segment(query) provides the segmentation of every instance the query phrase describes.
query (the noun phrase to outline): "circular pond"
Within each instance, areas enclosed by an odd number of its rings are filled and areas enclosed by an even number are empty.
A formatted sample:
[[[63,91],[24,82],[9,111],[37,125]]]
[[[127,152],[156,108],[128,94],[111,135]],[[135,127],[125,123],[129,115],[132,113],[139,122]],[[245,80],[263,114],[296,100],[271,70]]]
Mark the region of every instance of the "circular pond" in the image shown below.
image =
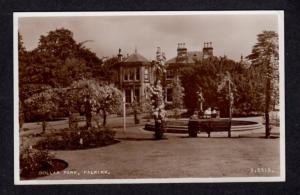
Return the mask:
[[[254,121],[240,120],[232,120],[231,123],[231,130],[234,131],[247,131],[256,130],[262,128],[262,125],[259,123]],[[188,131],[188,120],[169,120],[166,122],[165,131],[167,133],[187,133]],[[144,128],[144,130],[149,131],[154,131],[155,127],[153,122],[151,123],[147,123]],[[202,120],[204,121],[214,123],[214,121],[218,121],[219,120],[214,119],[210,121],[207,119]]]

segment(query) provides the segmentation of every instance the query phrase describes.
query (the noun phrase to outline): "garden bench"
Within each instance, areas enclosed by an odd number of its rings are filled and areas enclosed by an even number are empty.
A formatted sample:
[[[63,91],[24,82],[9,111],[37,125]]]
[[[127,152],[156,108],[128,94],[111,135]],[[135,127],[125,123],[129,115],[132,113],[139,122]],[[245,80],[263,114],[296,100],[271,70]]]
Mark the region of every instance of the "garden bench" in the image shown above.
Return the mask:
[[[203,131],[205,131],[208,135],[209,138],[211,133],[212,132],[221,132],[223,131],[228,132],[228,137],[230,137],[231,123],[232,122],[228,119],[191,119],[190,121],[189,119],[188,128],[189,136],[193,137],[197,137],[197,133]]]

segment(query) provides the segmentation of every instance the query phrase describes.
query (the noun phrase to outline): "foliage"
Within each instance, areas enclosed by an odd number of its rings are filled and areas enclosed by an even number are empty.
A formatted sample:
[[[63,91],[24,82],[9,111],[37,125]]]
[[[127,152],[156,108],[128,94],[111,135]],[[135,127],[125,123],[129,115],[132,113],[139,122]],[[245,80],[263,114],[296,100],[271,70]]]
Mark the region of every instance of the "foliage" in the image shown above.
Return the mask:
[[[164,93],[163,88],[161,84],[161,80],[159,79],[163,78],[166,72],[165,61],[166,59],[163,52],[162,53],[159,47],[158,49],[156,59],[156,61],[153,61],[153,65],[155,74],[155,79],[154,85],[148,86],[146,91],[147,95],[150,99],[152,104],[152,114],[154,118],[155,122],[155,135],[156,139],[161,139],[163,135],[164,130],[163,128],[166,116],[165,106],[164,99]]]
[[[173,90],[172,97],[172,105],[174,113],[174,117],[177,118],[181,117],[180,116],[180,109],[184,108],[183,107],[184,87],[183,89],[181,82],[182,81],[175,79],[177,80],[173,80],[172,87],[172,92]]]
[[[49,150],[40,150],[32,149],[28,147],[27,147],[20,151],[20,173],[21,177],[27,177],[34,176],[38,175],[38,172],[41,171],[45,170],[51,167],[51,160],[53,159],[53,155],[52,155],[47,151]]]
[[[100,66],[93,70],[93,78],[97,78],[100,80],[101,80],[105,81],[109,83],[113,83],[119,79],[118,76],[118,72],[113,67],[119,62],[117,57],[111,57],[113,58],[109,58],[103,62]]]
[[[134,122],[135,124],[139,124],[138,114],[142,112],[142,107],[140,103],[140,101],[139,103],[136,99],[136,96],[131,104],[131,108],[133,109],[134,118]]]
[[[19,67],[20,99],[24,100],[46,87],[66,87],[72,84],[72,82],[84,78],[98,77],[103,78],[98,73],[100,70],[100,74],[104,74],[102,63],[102,61],[91,51],[83,45],[88,41],[77,43],[73,37],[73,33],[69,30],[62,28],[51,31],[46,35],[41,35],[39,42],[38,47],[30,51],[26,51],[23,45],[22,37],[19,33]]]
[[[18,31],[18,52],[19,56],[24,54],[26,52],[26,48],[25,50],[23,39],[22,36]]]
[[[254,70],[259,72],[260,74],[256,75],[256,79],[257,79],[264,84],[261,87],[265,89],[264,81],[270,79],[270,87],[269,92],[271,97],[270,100],[270,104],[274,104],[278,103],[279,99],[279,65],[278,40],[278,36],[276,32],[272,31],[263,31],[262,33],[257,35],[257,43],[253,47],[251,54],[246,57],[250,60]],[[262,103],[265,104],[266,102]]]
[[[74,82],[68,90],[67,95],[67,104],[72,108],[80,112],[86,113],[85,114],[87,122],[87,127],[92,127],[91,121],[93,113],[102,114],[103,120],[103,126],[107,125],[106,124],[106,118],[107,114],[116,113],[121,109],[122,101],[122,93],[118,89],[111,85],[102,84],[94,80],[90,80],[82,79]]]
[[[72,129],[65,129],[61,130],[61,133],[60,133],[55,136],[49,136],[42,140],[36,144],[35,148],[41,149],[62,150],[66,150],[83,149],[95,147],[104,146],[115,143],[117,142],[114,140],[115,132],[110,130],[106,128],[103,128],[93,127],[87,130],[86,131],[85,127],[80,127],[79,132],[76,128],[75,131]]]
[[[174,80],[172,84],[173,93],[171,94],[173,94],[172,99],[173,97],[172,102],[172,104],[174,108],[178,108],[179,109],[183,108],[183,102],[184,92],[184,88],[183,88],[180,80]]]
[[[78,43],[74,40],[72,32],[66,29],[62,28],[63,29],[56,29],[55,31],[51,31],[45,36],[41,36],[38,47],[33,51],[36,57],[34,60],[37,64],[43,67],[50,69],[50,78],[48,78],[48,82],[53,81],[48,84],[55,86],[65,87],[71,84],[71,82],[69,78],[73,78],[74,80],[78,80],[84,77],[87,78],[91,78],[93,70],[98,68],[103,62],[97,57],[95,53],[91,52],[88,48],[85,48],[83,44],[88,41]]]
[[[150,98],[146,97],[146,95],[142,97],[141,100],[141,104],[140,102],[141,106],[141,112],[146,113],[150,116],[147,117],[151,118],[152,116],[152,103]]]
[[[62,60],[66,60],[70,55],[75,55],[74,51],[78,50],[79,45],[75,43],[77,42],[73,39],[73,33],[70,31],[66,29],[60,28],[62,29],[57,29],[54,31],[50,31],[46,36],[42,35],[40,38],[38,47],[38,51],[42,53],[46,53],[50,56],[53,56]]]
[[[24,46],[23,39],[20,33],[18,31],[18,50],[19,68],[19,73],[22,73],[26,64],[25,55],[26,57],[26,50]],[[25,99],[23,95],[22,96],[22,92],[20,89],[19,94],[20,92],[19,107],[19,120],[20,128],[21,128],[25,120],[24,111],[24,101]],[[21,88],[22,84],[22,83],[20,85]],[[21,74],[20,76],[22,76]]]
[[[164,110],[165,105],[163,97],[163,90],[161,85],[160,82],[156,82],[158,83],[154,86],[149,86],[147,91],[151,100],[152,104],[152,114],[155,120],[159,122],[161,122],[165,120],[166,113],[165,108]]]
[[[27,99],[50,88],[65,87],[71,84],[72,80],[78,80],[84,76],[89,77],[91,70],[87,65],[88,56],[82,54],[83,46],[78,43],[73,39],[73,35],[71,31],[64,29],[58,29],[54,31],[50,31],[46,36],[42,35],[39,41],[38,47],[30,51],[26,51],[23,45],[22,37],[19,33],[19,42],[18,40],[19,48],[19,94],[21,105]],[[31,111],[29,107],[25,106],[22,106],[25,114],[25,121],[31,121],[37,118]],[[99,63],[95,59],[93,63]]]
[[[215,107],[219,108],[222,116],[229,116],[228,109],[228,92],[225,88],[217,90],[228,71],[234,84],[232,92],[234,97],[233,107],[237,110],[241,110],[248,113],[260,110],[261,95],[263,92],[260,87],[261,83],[259,80],[255,79],[258,73],[253,67],[247,68],[242,63],[231,60],[224,57],[212,57],[214,58],[205,59],[194,64],[196,65],[185,68],[181,71],[182,77],[182,84],[184,88],[184,103],[191,114],[197,108],[198,96],[197,91],[202,90],[205,101],[203,105],[204,110],[210,107]]]
[[[279,70],[278,72],[279,65],[278,40],[278,36],[276,32],[272,31],[263,31],[262,33],[257,35],[257,43],[253,46],[252,53],[247,57],[251,62],[253,67],[260,73],[257,77],[257,80],[261,81],[264,86],[262,87],[264,91],[264,101],[263,101],[265,117],[266,122],[265,123],[265,129],[266,133],[265,137],[268,138],[270,137],[270,120],[269,113],[271,109],[271,106],[276,104],[279,100],[279,89],[278,85],[279,79]]]
[[[43,121],[43,132],[45,132],[46,128],[46,120],[51,118],[52,114],[58,109],[58,101],[55,90],[51,88],[48,89],[38,93],[33,94],[30,98],[26,99],[24,103],[28,111],[26,114],[32,114],[36,116],[40,116]]]
[[[19,80],[20,108],[23,108],[23,112],[26,113],[25,117],[25,121],[31,121],[37,118],[28,107],[23,105],[25,100],[36,94],[44,91],[50,88],[68,88],[74,81],[78,81],[83,79],[90,80],[95,77],[100,83],[102,79],[111,83],[115,75],[111,68],[117,61],[116,57],[107,60],[103,64],[103,60],[98,58],[96,54],[89,49],[85,47],[85,43],[90,42],[90,40],[80,42],[76,42],[72,32],[67,29],[61,28],[49,32],[45,35],[41,36],[37,47],[31,51],[26,51],[23,42],[21,34],[18,34],[19,64]],[[114,106],[108,106],[109,103],[115,101],[108,98],[105,103],[100,103],[103,105],[102,114],[106,118],[106,112],[111,112]],[[60,111],[58,112],[60,116],[68,116],[67,107],[63,103],[59,102],[59,107]],[[23,116],[21,112],[19,116]],[[65,98],[61,96],[63,100]]]
[[[20,129],[21,129],[24,123],[25,118],[23,108],[23,106],[20,100],[19,102],[19,125]]]

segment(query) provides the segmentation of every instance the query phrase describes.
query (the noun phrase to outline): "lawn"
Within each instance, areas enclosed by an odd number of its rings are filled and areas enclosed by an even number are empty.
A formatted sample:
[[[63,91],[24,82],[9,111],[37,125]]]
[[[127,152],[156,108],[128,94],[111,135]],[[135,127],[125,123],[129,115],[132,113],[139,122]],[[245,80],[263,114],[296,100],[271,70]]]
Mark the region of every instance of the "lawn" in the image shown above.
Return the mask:
[[[181,135],[167,134],[166,139],[160,140],[153,140],[153,136],[151,132],[142,131],[144,121],[138,126],[133,125],[133,118],[129,118],[126,131],[123,133],[121,118],[113,118],[109,120],[109,125],[114,127],[117,132],[116,138],[122,142],[113,145],[97,148],[83,150],[65,151],[53,151],[56,158],[66,161],[69,165],[65,170],[45,177],[41,177],[36,179],[58,180],[63,179],[107,179],[152,178],[191,177],[217,177],[272,176],[279,176],[279,138],[273,139],[263,139],[263,131],[252,133],[248,136],[244,133],[242,137],[227,138],[226,136],[217,136],[210,138],[203,136],[196,138],[189,138],[183,134]]]

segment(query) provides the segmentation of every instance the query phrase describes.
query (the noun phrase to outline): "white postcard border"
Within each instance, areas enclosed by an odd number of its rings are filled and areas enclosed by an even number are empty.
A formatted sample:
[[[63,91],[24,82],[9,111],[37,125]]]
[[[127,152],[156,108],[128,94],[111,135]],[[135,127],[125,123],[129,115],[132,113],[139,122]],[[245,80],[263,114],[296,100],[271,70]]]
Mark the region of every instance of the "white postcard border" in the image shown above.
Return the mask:
[[[13,71],[14,78],[13,83],[14,81],[14,179],[15,185],[43,185],[47,184],[51,185],[58,184],[127,184],[150,183],[213,183],[236,182],[284,182],[286,178],[286,173],[285,168],[286,164],[285,159],[285,101],[284,66],[285,68],[284,59],[284,11],[280,10],[275,10],[271,11],[149,11],[119,12],[13,12],[13,28],[14,72]],[[33,180],[20,180],[19,170],[19,94],[18,55],[18,19],[21,17],[60,17],[83,16],[140,16],[173,15],[239,15],[241,14],[254,15],[258,14],[273,15],[278,15],[279,55],[279,63],[280,79],[279,83],[280,93],[280,176],[272,177],[227,177],[205,178],[163,178],[141,179],[89,179],[67,180],[45,180],[41,179]]]

